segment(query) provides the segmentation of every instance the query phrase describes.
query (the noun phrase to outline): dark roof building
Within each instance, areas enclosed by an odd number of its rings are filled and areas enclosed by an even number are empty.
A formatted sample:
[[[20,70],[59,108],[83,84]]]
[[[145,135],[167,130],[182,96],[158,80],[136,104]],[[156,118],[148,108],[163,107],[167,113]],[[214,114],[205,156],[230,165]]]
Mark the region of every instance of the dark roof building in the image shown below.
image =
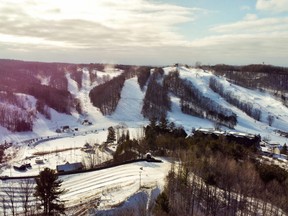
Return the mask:
[[[259,147],[260,146],[261,136],[242,132],[230,131],[222,132],[224,131],[219,131],[212,129],[205,129],[199,128],[201,129],[195,130],[194,135],[208,135],[215,139],[217,139],[220,137],[218,136],[223,136],[230,142],[236,142],[236,143],[244,145],[248,147],[251,146]]]
[[[67,162],[67,163],[62,165],[58,165],[56,166],[57,172],[66,172],[73,171],[82,170],[83,166],[81,162],[73,163],[71,163]]]

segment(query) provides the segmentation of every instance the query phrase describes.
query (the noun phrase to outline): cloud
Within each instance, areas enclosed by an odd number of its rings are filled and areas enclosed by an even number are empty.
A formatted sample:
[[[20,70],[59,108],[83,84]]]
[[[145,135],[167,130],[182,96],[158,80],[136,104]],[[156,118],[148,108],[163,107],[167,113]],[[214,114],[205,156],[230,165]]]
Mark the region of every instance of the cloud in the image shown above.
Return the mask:
[[[226,62],[237,64],[255,63],[264,61],[269,63],[283,65],[287,58],[288,47],[283,44],[288,44],[288,18],[284,17],[280,18],[258,18],[253,14],[247,14],[243,20],[229,24],[217,25],[210,29],[210,36],[205,37],[194,41],[190,43],[190,47],[196,50],[201,50],[201,54],[206,53],[209,57],[213,56],[215,58],[211,60],[217,63]]]
[[[269,11],[279,13],[283,12],[287,12],[288,10],[288,0],[257,0],[256,7],[256,9],[264,11]]]
[[[197,32],[197,21],[200,26],[203,20],[199,19],[199,14],[203,15],[208,10],[196,8],[188,8],[152,0],[127,0],[123,1],[115,0],[84,0],[80,1],[62,0],[1,0],[0,7],[0,58],[25,58],[29,60],[87,62],[114,62],[126,64],[151,64],[185,62],[198,61],[212,63],[242,62],[257,59],[268,62],[269,57],[276,62],[280,59],[286,63],[288,49],[282,44],[288,44],[288,18],[258,18],[256,14],[248,14],[241,20],[237,22],[219,25],[207,30],[202,38],[190,41],[180,33],[184,31],[189,32]],[[180,29],[179,25],[194,22],[195,29]],[[205,27],[201,27],[201,31],[205,31]],[[194,38],[198,37],[196,33]]]
[[[194,16],[198,13],[198,9],[187,8],[169,4],[161,4],[150,1],[142,0],[128,0],[124,1],[114,0],[99,0],[95,1],[91,0],[74,1],[66,0],[45,0],[41,1],[27,0],[18,1],[14,0],[3,0],[0,4],[0,24],[1,28],[0,32],[3,37],[0,37],[0,43],[8,43],[10,38],[12,43],[27,44],[38,44],[38,46],[44,46],[48,45],[58,47],[64,47],[63,46],[80,49],[88,49],[130,46],[137,46],[141,47],[150,46],[177,45],[185,43],[184,38],[174,30],[176,25],[194,20]]]
[[[246,17],[245,15],[244,20],[256,20],[258,18],[257,14],[246,14]]]
[[[264,36],[271,34],[274,34],[278,32],[288,32],[288,19],[287,17],[279,18],[266,18],[258,19],[256,15],[251,15],[249,14],[245,16],[244,20],[239,21],[234,23],[227,24],[215,26],[216,27],[211,28],[211,31],[218,33],[230,33],[237,34],[242,33],[247,33],[251,34],[260,33],[264,34]]]

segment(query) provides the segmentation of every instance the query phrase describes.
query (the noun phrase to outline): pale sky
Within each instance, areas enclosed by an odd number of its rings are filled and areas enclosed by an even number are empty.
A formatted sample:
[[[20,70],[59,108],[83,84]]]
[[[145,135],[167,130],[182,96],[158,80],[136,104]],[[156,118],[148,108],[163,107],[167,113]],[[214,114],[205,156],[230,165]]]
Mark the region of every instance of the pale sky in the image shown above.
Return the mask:
[[[198,61],[204,64],[231,64],[238,65],[260,63],[288,66],[288,0],[121,0],[0,0],[0,58],[40,61],[82,63],[112,63],[144,65],[166,65],[178,62],[193,65]]]

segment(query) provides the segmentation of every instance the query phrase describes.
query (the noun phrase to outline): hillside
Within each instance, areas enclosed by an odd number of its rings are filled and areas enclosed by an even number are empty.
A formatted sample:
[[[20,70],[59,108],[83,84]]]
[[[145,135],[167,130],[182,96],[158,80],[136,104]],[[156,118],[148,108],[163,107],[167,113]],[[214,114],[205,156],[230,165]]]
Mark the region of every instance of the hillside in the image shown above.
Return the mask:
[[[260,135],[263,139],[282,144],[287,143],[288,109],[285,102],[279,95],[286,95],[285,91],[270,88],[245,87],[242,83],[216,71],[212,68],[197,68],[177,65],[159,68],[118,65],[82,64],[38,63],[1,60],[0,74],[6,77],[1,81],[0,102],[0,110],[1,176],[24,177],[36,175],[47,166],[54,170],[58,165],[81,162],[86,170],[115,159],[136,158],[147,153],[147,148],[153,151],[153,146],[159,145],[161,150],[161,130],[158,126],[160,134],[156,139],[152,134],[146,144],[141,142],[144,136],[148,136],[147,129],[142,128],[157,119],[160,125],[167,123],[174,131],[166,147],[167,152],[183,148],[189,140],[184,138],[197,128],[205,132],[212,128],[234,134],[251,134]],[[140,203],[148,207],[162,190],[171,164],[167,157],[162,164],[158,165],[141,162],[101,171],[61,177],[64,187],[70,191],[62,197],[71,201],[66,203],[72,213],[75,207],[78,211],[93,208],[99,204],[97,208],[107,212],[112,206],[124,203],[119,211],[127,211],[132,205],[132,209]],[[115,132],[115,141],[110,143],[106,142],[112,125]],[[5,183],[17,187],[18,181],[9,180]],[[138,191],[141,176],[144,188]],[[18,170],[23,165],[30,165],[24,170]],[[118,184],[125,188],[125,192],[119,189]],[[6,185],[0,191],[5,192]],[[180,133],[183,127],[185,133]],[[96,188],[91,192],[90,187]],[[178,138],[183,141],[177,143]],[[77,199],[72,199],[77,194]]]
[[[264,138],[276,141],[282,144],[287,143],[287,138],[281,136],[279,132],[286,132],[288,120],[288,109],[284,101],[279,98],[279,88],[276,95],[271,93],[273,85],[267,89],[247,88],[234,83],[242,83],[232,75],[228,79],[226,74],[218,68],[198,69],[181,66],[168,67],[155,70],[150,68],[118,65],[108,66],[97,64],[83,65],[56,63],[22,62],[23,61],[1,60],[1,67],[0,72],[1,76],[0,113],[0,143],[5,141],[17,143],[24,140],[46,136],[60,135],[54,132],[62,126],[68,125],[72,128],[80,128],[85,131],[87,127],[82,125],[84,120],[91,122],[89,129],[107,128],[111,125],[115,125],[121,122],[127,124],[131,127],[138,127],[147,124],[149,118],[165,116],[178,125],[183,125],[188,134],[194,128],[212,128],[218,125],[224,130],[234,130],[256,134],[260,134]],[[262,73],[268,73],[266,68]],[[285,88],[281,94],[285,95]]]

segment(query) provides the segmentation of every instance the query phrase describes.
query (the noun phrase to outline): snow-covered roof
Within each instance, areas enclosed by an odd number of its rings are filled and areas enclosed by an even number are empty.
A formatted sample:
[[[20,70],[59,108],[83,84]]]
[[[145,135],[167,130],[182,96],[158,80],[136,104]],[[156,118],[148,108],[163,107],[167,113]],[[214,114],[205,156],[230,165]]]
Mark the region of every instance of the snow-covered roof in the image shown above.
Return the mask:
[[[269,141],[268,144],[269,146],[278,147],[281,145],[277,142],[275,141]]]

